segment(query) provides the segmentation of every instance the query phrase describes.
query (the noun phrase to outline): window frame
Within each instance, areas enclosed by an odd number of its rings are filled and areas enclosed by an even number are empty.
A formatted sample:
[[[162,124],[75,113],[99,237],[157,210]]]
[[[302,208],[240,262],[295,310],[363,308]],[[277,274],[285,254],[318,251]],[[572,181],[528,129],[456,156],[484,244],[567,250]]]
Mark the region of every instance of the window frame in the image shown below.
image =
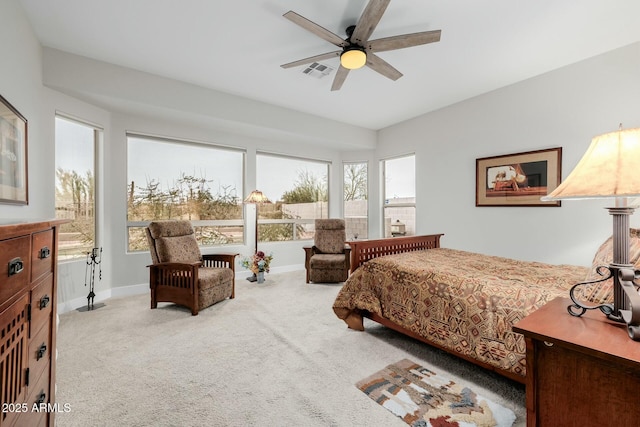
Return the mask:
[[[101,186],[100,173],[100,149],[103,143],[104,137],[104,127],[88,120],[82,119],[75,116],[58,111],[56,111],[54,118],[54,148],[56,159],[54,162],[55,166],[54,174],[57,174],[58,167],[57,156],[57,147],[58,143],[57,132],[58,120],[63,120],[78,126],[82,126],[92,130],[92,164],[91,164],[93,176],[93,243],[92,248],[97,248],[101,247],[102,238],[99,225],[101,220],[100,200],[101,194],[100,190]],[[65,255],[64,250],[59,250],[58,262],[71,262],[83,259],[88,255],[86,251],[80,254]],[[65,226],[63,223],[60,233],[63,234]],[[56,206],[58,201],[57,194],[54,198]],[[54,181],[57,187],[57,176],[55,176]],[[56,212],[59,209],[55,208]]]

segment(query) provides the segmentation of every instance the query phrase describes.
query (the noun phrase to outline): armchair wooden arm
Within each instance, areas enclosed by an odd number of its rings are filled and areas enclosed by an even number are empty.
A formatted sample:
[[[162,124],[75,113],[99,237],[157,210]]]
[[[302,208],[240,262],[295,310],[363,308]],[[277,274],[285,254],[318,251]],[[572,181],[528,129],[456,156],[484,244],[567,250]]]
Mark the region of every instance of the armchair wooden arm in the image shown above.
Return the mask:
[[[215,254],[202,254],[203,262],[203,266],[207,267],[230,268],[235,271],[235,257],[239,255],[238,253],[219,253]]]
[[[310,261],[312,256],[315,252],[315,246],[305,246],[303,248],[305,252],[305,261],[306,279],[306,283],[310,282],[309,272],[310,268]]]
[[[170,300],[178,304],[184,305],[192,308],[192,314],[194,314],[193,306],[197,307],[198,301],[198,294],[197,290],[198,278],[198,273],[201,263],[172,263],[167,262],[149,265],[150,273],[151,309],[157,308],[158,296],[158,287],[162,286],[162,297],[159,299],[163,301]]]

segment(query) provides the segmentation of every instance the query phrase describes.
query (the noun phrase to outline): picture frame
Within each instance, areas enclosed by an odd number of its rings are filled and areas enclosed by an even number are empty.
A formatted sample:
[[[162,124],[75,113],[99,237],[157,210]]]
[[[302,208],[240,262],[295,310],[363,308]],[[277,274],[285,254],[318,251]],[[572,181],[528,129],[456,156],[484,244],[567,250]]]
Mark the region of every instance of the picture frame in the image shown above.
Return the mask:
[[[28,126],[26,118],[15,109],[5,98],[0,95],[0,203],[28,205],[28,157],[27,153],[28,133]]]
[[[476,159],[476,206],[519,206],[542,207],[561,207],[561,201],[541,201],[540,198],[550,193],[561,183],[562,147],[547,149],[481,158]]]

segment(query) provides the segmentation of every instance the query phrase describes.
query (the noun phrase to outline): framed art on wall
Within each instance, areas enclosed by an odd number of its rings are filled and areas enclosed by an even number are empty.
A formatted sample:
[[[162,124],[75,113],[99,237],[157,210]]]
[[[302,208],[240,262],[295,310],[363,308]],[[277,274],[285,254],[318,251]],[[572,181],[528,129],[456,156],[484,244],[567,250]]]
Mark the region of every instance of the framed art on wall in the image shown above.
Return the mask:
[[[562,147],[549,149],[489,157],[476,159],[476,206],[561,206],[560,201],[543,202],[539,199],[554,190],[561,183],[561,167]]]
[[[4,97],[0,96],[0,203],[23,204],[28,204],[27,146],[27,121]]]

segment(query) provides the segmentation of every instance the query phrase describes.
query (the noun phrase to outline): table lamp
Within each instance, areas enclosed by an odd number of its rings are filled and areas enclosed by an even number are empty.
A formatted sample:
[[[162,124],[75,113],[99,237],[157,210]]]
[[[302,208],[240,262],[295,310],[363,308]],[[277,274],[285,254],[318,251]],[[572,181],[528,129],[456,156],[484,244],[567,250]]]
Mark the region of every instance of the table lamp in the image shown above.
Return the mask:
[[[623,130],[620,124],[620,130],[594,137],[585,154],[567,178],[549,195],[542,197],[543,201],[574,199],[606,198],[615,200],[615,206],[607,208],[613,219],[613,259],[611,264],[598,268],[598,273],[604,277],[597,281],[579,283],[572,287],[570,294],[573,304],[568,307],[569,314],[580,317],[588,310],[599,308],[609,319],[625,323],[630,338],[640,342],[640,296],[636,288],[639,284],[633,281],[640,278],[640,271],[636,271],[629,258],[629,217],[636,208],[628,205],[628,198],[640,196],[640,128]],[[613,279],[614,304],[602,304],[595,306],[587,306],[574,297],[574,291],[578,286],[603,282],[609,279]],[[608,273],[601,272],[608,269]]]

